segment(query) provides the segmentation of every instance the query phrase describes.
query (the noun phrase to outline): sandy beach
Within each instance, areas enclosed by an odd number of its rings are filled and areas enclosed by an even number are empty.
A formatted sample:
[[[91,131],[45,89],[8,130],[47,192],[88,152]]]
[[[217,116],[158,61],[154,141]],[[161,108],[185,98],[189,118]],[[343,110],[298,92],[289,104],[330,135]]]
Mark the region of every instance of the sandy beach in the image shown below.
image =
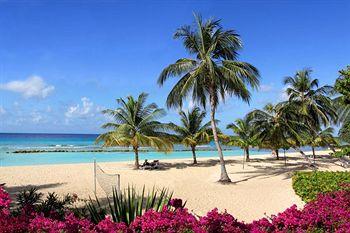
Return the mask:
[[[252,161],[246,164],[243,170],[242,156],[227,156],[227,169],[233,184],[223,185],[216,182],[220,171],[217,158],[199,159],[199,165],[193,166],[190,159],[172,159],[160,161],[164,166],[164,170],[145,171],[141,170],[137,171],[132,169],[132,162],[104,163],[98,164],[108,173],[121,173],[121,182],[122,188],[130,184],[140,188],[144,185],[148,188],[155,187],[159,188],[166,187],[174,191],[174,196],[187,201],[187,208],[196,214],[201,215],[216,207],[222,211],[226,210],[239,219],[247,222],[268,215],[277,213],[296,203],[300,208],[304,203],[293,193],[291,177],[294,171],[307,170],[309,169],[305,160],[297,153],[287,153],[286,166],[283,157],[278,161],[269,154],[256,156],[252,156]],[[0,183],[6,183],[6,188],[11,194],[34,185],[42,192],[55,192],[62,195],[68,193],[76,193],[80,198],[85,199],[93,195],[93,163],[89,164],[44,165],[34,166],[8,167],[0,167]],[[335,163],[336,160],[324,156],[315,160],[319,170],[346,170]],[[97,195],[101,197],[105,196],[103,190],[98,186]],[[328,151],[318,151],[317,155],[326,155]]]

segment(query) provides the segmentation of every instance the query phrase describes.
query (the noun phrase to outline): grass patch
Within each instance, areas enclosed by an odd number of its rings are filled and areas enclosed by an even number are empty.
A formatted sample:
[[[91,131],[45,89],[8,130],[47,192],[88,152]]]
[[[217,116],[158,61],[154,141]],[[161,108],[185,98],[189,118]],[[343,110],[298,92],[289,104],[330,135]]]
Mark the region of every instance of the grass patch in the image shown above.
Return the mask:
[[[342,184],[350,183],[350,172],[338,172],[318,171],[313,172],[296,172],[292,178],[293,188],[296,194],[301,197],[304,202],[309,202],[316,199],[317,195],[321,193],[325,193],[334,191],[342,189]]]

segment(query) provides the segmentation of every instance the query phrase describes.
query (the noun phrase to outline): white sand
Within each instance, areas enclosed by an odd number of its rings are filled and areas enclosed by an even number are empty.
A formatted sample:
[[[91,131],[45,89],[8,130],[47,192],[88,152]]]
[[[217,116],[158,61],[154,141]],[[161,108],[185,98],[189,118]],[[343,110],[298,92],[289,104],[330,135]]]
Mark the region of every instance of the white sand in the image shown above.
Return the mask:
[[[242,157],[226,156],[228,173],[234,183],[227,185],[217,183],[220,169],[217,158],[205,159],[199,159],[198,166],[192,166],[190,159],[163,160],[166,170],[142,171],[131,170],[132,162],[106,163],[99,164],[105,171],[111,173],[121,173],[122,188],[132,184],[140,188],[145,184],[147,188],[158,187],[167,187],[175,192],[174,196],[186,200],[188,209],[199,215],[204,214],[215,207],[223,211],[225,209],[239,219],[247,222],[268,215],[277,213],[296,203],[300,207],[304,204],[299,197],[293,193],[291,177],[293,171],[308,169],[305,160],[297,153],[289,153],[286,166],[283,159],[277,161],[270,155],[251,156],[254,160],[246,164],[243,171],[242,164]],[[58,194],[75,193],[83,199],[93,196],[93,164],[71,164],[69,165],[51,165],[8,167],[0,167],[0,183],[6,183],[7,190],[12,194],[30,186],[37,186],[41,192],[57,192]],[[320,170],[346,170],[334,163],[335,159],[324,158],[316,160]],[[98,196],[104,196],[102,189],[98,187]],[[326,156],[326,151],[317,153]]]

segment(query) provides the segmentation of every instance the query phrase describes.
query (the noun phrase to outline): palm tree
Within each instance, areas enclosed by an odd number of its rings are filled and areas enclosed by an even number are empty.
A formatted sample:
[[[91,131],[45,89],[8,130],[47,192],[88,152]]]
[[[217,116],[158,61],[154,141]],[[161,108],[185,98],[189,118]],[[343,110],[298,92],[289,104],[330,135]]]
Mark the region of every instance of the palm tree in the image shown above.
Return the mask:
[[[329,86],[325,86],[319,87],[319,83],[318,79],[312,79],[311,77],[312,69],[304,69],[298,72],[292,77],[286,77],[284,80],[284,84],[289,86],[287,87],[286,92],[289,97],[289,102],[296,107],[298,112],[302,117],[306,124],[312,129],[316,130],[322,126],[326,127],[332,122],[336,123],[337,118],[337,114],[333,104],[332,99],[328,95],[333,91],[333,87]]]
[[[237,146],[243,149],[245,155],[246,161],[250,161],[249,154],[249,147],[256,145],[256,136],[254,132],[253,127],[251,127],[249,119],[246,117],[243,119],[238,119],[233,123],[227,125],[227,129],[232,129],[235,135],[230,137],[228,143],[227,141],[227,145],[233,146]]]
[[[206,108],[209,101],[210,105],[210,117],[214,140],[217,148],[220,160],[221,170],[220,182],[231,182],[226,170],[224,158],[219,140],[215,118],[216,110],[220,100],[224,100],[228,96],[235,96],[246,102],[250,101],[250,93],[246,86],[249,85],[254,88],[257,88],[259,84],[259,73],[257,69],[249,63],[238,61],[238,50],[242,48],[242,44],[238,34],[232,30],[225,30],[220,26],[220,21],[211,19],[204,22],[201,17],[196,15],[194,26],[185,25],[177,30],[174,36],[175,39],[181,39],[185,48],[191,56],[188,58],[181,58],[174,63],[167,66],[161,73],[158,79],[158,83],[161,87],[170,77],[181,77],[170,92],[166,102],[168,107],[181,107],[183,102],[189,95],[194,102]]]
[[[96,142],[100,142],[103,141],[103,146],[132,146],[135,156],[135,168],[139,169],[139,148],[142,146],[152,147],[158,150],[167,152],[172,150],[173,146],[171,136],[166,132],[167,128],[167,125],[158,121],[159,118],[165,115],[165,111],[161,109],[154,103],[146,105],[147,93],[141,93],[136,100],[133,96],[128,96],[125,100],[122,98],[117,99],[117,103],[121,106],[114,110],[108,109],[101,112],[114,118],[114,122],[103,124],[102,128],[110,128],[113,130],[97,136]]]
[[[247,117],[250,119],[251,125],[256,133],[256,137],[260,148],[266,148],[271,149],[279,160],[279,149],[287,147],[287,145],[294,146],[298,144],[302,141],[302,138],[299,136],[300,132],[304,132],[305,130],[304,124],[298,121],[291,106],[284,103],[280,103],[276,105],[271,104],[267,104],[262,110],[255,110],[249,113]]]
[[[177,125],[173,123],[168,124],[172,130],[175,131],[178,141],[186,146],[191,148],[193,157],[193,163],[197,165],[196,154],[196,146],[199,145],[209,143],[211,138],[211,133],[212,131],[210,127],[211,123],[209,121],[203,125],[202,123],[206,115],[206,113],[199,108],[195,107],[187,112],[181,111],[179,112],[181,123],[181,125]]]
[[[328,146],[332,148],[334,148],[335,145],[339,145],[338,144],[337,140],[333,137],[334,129],[331,127],[329,127],[323,130],[319,129],[316,133],[312,134],[308,137],[307,138],[306,144],[311,146],[312,148],[313,157],[314,159],[316,158],[315,149],[317,147],[323,147]]]
[[[335,87],[336,92],[340,94],[341,95],[334,99],[335,107],[336,107],[339,118],[339,122],[341,125],[341,127],[339,131],[339,135],[341,138],[343,140],[350,143],[350,66],[347,66],[347,68],[339,71],[340,74],[338,79],[336,80]]]

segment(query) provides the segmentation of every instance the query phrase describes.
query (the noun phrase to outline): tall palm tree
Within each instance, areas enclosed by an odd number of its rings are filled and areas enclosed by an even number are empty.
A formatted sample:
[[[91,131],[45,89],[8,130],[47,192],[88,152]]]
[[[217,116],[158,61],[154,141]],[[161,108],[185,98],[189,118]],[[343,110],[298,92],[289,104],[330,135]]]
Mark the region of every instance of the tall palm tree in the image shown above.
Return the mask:
[[[350,143],[350,66],[347,66],[347,68],[339,71],[339,77],[336,81],[335,86],[335,91],[341,95],[334,99],[335,107],[336,107],[339,118],[339,124],[341,124],[341,127],[339,131],[339,135],[341,138],[343,140]]]
[[[297,109],[298,113],[300,114],[307,125],[312,129],[316,130],[322,126],[327,127],[331,122],[336,123],[337,118],[337,114],[333,104],[332,100],[328,95],[333,91],[333,87],[329,86],[325,86],[319,87],[319,83],[318,79],[312,79],[311,77],[312,69],[304,69],[298,72],[292,77],[285,77],[284,82],[285,85],[288,85],[286,92],[289,97],[289,102],[293,104]]]
[[[254,88],[257,88],[259,84],[259,73],[257,69],[249,63],[238,61],[238,50],[242,48],[242,44],[238,34],[232,30],[225,30],[220,26],[220,21],[211,19],[204,22],[201,17],[196,15],[195,18],[195,25],[192,26],[186,25],[178,29],[173,37],[176,39],[181,39],[185,48],[191,56],[187,58],[178,59],[175,63],[168,65],[161,73],[158,79],[158,83],[161,87],[170,77],[180,77],[179,81],[174,85],[167,98],[167,107],[180,107],[185,99],[190,96],[194,102],[206,108],[209,101],[210,105],[210,117],[214,140],[217,148],[220,160],[221,170],[220,182],[231,182],[226,170],[224,158],[219,140],[215,118],[216,110],[220,100],[224,100],[228,96],[235,96],[246,102],[250,101],[250,93],[247,87],[249,85]]]
[[[103,141],[103,146],[132,146],[135,156],[135,168],[139,169],[139,148],[142,146],[152,147],[158,150],[167,152],[173,150],[173,145],[171,137],[167,132],[167,125],[158,121],[159,118],[165,115],[165,111],[153,103],[146,105],[147,93],[141,93],[136,99],[132,96],[128,96],[126,100],[122,98],[117,99],[117,103],[121,106],[114,110],[108,109],[101,112],[114,118],[114,122],[103,124],[102,128],[110,128],[113,130],[97,136],[96,142],[100,142]]]
[[[246,161],[250,161],[249,152],[249,148],[256,145],[257,139],[253,127],[251,127],[249,119],[246,117],[243,119],[238,119],[233,123],[227,125],[227,129],[232,129],[235,135],[230,137],[228,143],[227,141],[227,145],[236,146],[237,146],[243,149],[245,155]]]
[[[276,105],[271,104],[267,104],[262,110],[255,110],[249,113],[247,117],[251,120],[251,125],[256,133],[257,140],[260,148],[266,148],[271,149],[279,160],[279,149],[284,148],[288,145],[293,146],[300,143],[303,139],[299,136],[300,132],[305,132],[305,127],[294,115],[294,113],[290,106],[284,103],[280,103]]]
[[[200,110],[200,108],[196,107],[187,112],[181,111],[179,112],[181,123],[181,125],[177,125],[173,123],[168,124],[172,130],[175,131],[178,141],[186,146],[191,148],[193,157],[193,163],[197,165],[196,152],[196,146],[199,145],[209,143],[211,139],[212,132],[211,127],[211,123],[209,122],[202,124],[206,114],[205,112]]]

